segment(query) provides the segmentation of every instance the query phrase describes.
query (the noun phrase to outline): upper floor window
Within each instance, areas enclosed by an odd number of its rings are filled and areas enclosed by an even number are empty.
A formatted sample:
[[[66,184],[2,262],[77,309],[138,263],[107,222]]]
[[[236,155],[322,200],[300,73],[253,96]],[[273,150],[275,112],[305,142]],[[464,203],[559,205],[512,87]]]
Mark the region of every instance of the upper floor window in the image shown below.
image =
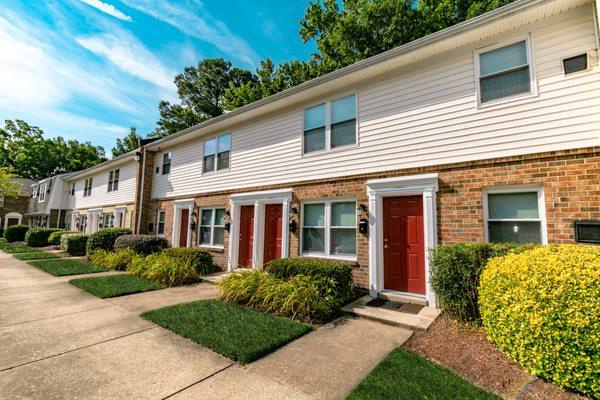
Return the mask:
[[[158,213],[157,217],[156,232],[157,235],[164,235],[165,231],[165,222],[166,214],[164,210],[159,210]]]
[[[309,255],[340,257],[354,257],[356,254],[356,203],[352,201],[323,201],[325,202],[309,203],[303,205],[302,230],[302,254]]]
[[[117,170],[110,171],[109,174],[108,186],[107,191],[109,192],[116,191],[118,190],[119,178],[119,169],[115,169]]]
[[[39,190],[39,202],[41,202],[45,201],[46,193],[46,183],[44,183],[40,185]]]
[[[4,195],[0,194],[0,208],[3,207],[4,207]]]
[[[204,145],[203,172],[211,172],[229,168],[231,141],[231,134],[226,134],[220,136],[205,140]]]
[[[328,150],[344,146],[356,144],[356,97],[355,94],[334,100],[305,109],[304,114],[303,153],[308,153],[317,151]]]
[[[75,182],[74,182],[70,184],[72,185],[71,186],[69,194],[72,196],[75,194]]]
[[[162,171],[162,175],[165,175],[170,173],[171,159],[171,153],[169,152],[163,155]]]
[[[84,184],[84,189],[83,196],[86,197],[90,196],[92,192],[92,187],[93,179],[91,176],[90,178],[86,178]]]
[[[36,184],[34,187],[33,185],[32,194],[32,198],[36,198],[38,195],[38,190],[39,188]]]
[[[225,212],[225,208],[206,208],[201,210],[200,228],[199,237],[199,244],[207,246],[217,246],[222,247],[224,243]]]
[[[528,39],[486,52],[479,53],[478,57],[479,69],[479,102],[485,103],[490,101],[520,94],[532,93],[532,81],[533,81]]]
[[[488,242],[533,243],[543,243],[545,224],[543,197],[542,189],[518,188],[510,188],[506,189],[493,189],[485,192],[486,200],[485,221],[487,233]]]

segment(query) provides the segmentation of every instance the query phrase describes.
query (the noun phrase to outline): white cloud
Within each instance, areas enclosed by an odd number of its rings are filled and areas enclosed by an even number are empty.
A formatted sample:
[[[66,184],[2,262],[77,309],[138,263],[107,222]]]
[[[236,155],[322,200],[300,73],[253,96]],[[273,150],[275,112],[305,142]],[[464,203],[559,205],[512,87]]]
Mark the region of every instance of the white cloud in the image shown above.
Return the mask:
[[[80,0],[80,1],[93,7],[107,14],[124,21],[131,22],[132,18],[116,8],[113,5],[105,3],[99,0]]]
[[[132,36],[127,34],[123,34],[119,37],[113,34],[106,33],[98,35],[86,37],[80,37],[76,39],[77,43],[97,55],[105,57],[113,64],[123,71],[131,75],[149,82],[161,88],[173,91],[175,87],[173,81],[175,73],[167,69],[157,58]]]
[[[165,0],[121,0],[127,5],[175,27],[184,33],[206,42],[210,43],[231,57],[236,59],[251,67],[256,67],[256,61],[259,57],[243,38],[231,32],[226,24],[212,16],[205,8],[201,2],[192,0],[171,3]]]

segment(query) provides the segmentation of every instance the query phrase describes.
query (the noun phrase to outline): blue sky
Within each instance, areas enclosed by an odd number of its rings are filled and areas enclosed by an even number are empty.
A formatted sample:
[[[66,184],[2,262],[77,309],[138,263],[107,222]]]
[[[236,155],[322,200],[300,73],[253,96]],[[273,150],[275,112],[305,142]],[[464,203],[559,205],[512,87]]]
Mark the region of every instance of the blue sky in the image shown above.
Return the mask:
[[[314,50],[313,43],[304,44],[298,34],[299,23],[309,0],[96,0],[28,1],[2,0],[0,11],[0,119],[23,119],[42,128],[48,136],[60,136],[90,141],[105,148],[108,155],[117,137],[123,137],[134,125],[142,135],[152,130],[158,117],[158,102],[163,99],[173,101],[178,99],[173,79],[185,66],[194,65],[203,58],[223,57],[239,67],[254,70],[260,60],[269,57],[276,63],[293,59],[308,59]]]

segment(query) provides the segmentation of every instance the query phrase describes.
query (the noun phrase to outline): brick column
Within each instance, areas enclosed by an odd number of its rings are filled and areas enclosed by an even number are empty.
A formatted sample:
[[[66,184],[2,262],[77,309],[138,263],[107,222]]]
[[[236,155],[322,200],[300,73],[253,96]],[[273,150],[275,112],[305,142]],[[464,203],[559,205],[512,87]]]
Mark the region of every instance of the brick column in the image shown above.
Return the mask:
[[[137,172],[136,195],[135,202],[134,231],[139,234],[147,234],[148,212],[147,212],[151,196],[154,161],[155,153],[147,150],[145,152],[143,146],[138,150],[141,154],[140,160],[138,162]],[[138,226],[138,220],[140,220],[139,227]]]

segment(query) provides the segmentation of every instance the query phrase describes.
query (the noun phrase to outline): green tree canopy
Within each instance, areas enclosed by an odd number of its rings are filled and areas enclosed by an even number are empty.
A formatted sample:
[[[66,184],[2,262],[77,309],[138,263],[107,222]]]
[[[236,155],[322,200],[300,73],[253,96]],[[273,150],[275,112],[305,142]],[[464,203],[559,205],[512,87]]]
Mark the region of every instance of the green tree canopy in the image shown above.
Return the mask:
[[[13,180],[14,176],[8,172],[6,168],[0,166],[0,196],[10,196],[14,197],[19,195],[21,192],[21,186]]]
[[[142,137],[137,133],[137,129],[135,127],[131,127],[129,133],[122,139],[117,137],[115,147],[111,149],[112,157],[116,157],[126,153],[130,152],[139,148]]]

